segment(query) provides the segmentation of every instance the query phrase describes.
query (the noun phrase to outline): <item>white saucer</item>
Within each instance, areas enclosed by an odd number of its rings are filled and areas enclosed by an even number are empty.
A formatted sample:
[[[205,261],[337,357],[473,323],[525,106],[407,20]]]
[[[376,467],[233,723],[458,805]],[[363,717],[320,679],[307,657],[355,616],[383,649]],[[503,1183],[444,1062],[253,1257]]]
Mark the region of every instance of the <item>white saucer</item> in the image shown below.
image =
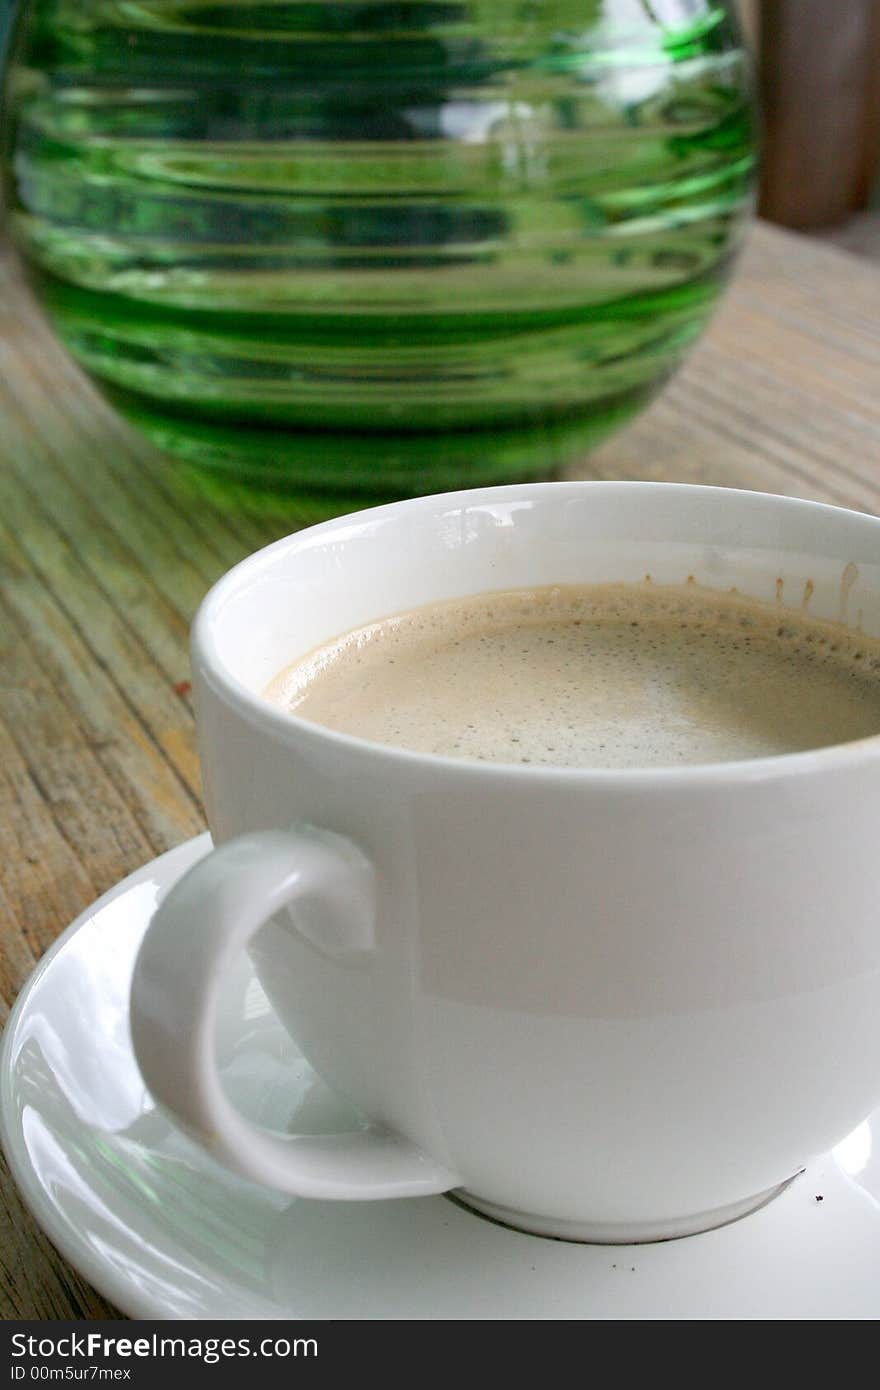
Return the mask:
[[[147,865],[105,896],[74,923],[46,956],[20,997],[7,1028],[0,1064],[0,1131],[16,1179],[37,1220],[64,1255],[117,1307],[138,1318],[493,1319],[873,1319],[880,1315],[880,1112],[759,1211],[713,1232],[660,1244],[625,1247],[576,1245],[524,1234],[487,1221],[444,1197],[376,1203],[316,1203],[272,1192],[230,1175],[158,1113],[134,1062],[126,1015],[132,961],[157,899],[211,844],[206,834]],[[227,990],[218,1041],[228,1091],[249,1116],[275,1128],[332,1130],[352,1125],[351,1113],[315,1077],[278,1024],[244,960]]]

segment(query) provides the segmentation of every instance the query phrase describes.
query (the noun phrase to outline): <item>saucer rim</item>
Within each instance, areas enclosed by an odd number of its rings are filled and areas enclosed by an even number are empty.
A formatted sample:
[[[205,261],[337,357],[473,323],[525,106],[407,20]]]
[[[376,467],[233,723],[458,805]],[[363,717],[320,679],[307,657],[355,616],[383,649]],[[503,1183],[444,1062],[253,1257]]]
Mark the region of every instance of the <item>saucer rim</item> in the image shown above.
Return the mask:
[[[117,1310],[133,1320],[169,1321],[169,1307],[144,1293],[122,1272],[112,1269],[98,1258],[86,1244],[80,1244],[59,1220],[56,1208],[36,1178],[33,1167],[21,1145],[12,1080],[12,1063],[18,1029],[34,990],[71,939],[102,910],[162,865],[179,857],[188,867],[209,852],[212,841],[211,832],[205,831],[155,856],[110,887],[74,918],[39,960],[17,996],[5,1025],[0,1043],[0,1144],[23,1204],[41,1231],[77,1273]]]

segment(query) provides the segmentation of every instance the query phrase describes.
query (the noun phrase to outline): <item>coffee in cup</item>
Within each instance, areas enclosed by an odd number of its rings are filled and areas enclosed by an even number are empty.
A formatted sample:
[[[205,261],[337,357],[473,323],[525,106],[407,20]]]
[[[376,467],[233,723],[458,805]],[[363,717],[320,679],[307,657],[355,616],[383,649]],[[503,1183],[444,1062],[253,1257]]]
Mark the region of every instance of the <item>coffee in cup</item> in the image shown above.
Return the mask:
[[[880,641],[803,613],[695,585],[663,586],[647,581],[633,585],[570,586],[484,593],[428,605],[372,622],[322,645],[275,676],[264,693],[269,701],[297,716],[350,735],[438,756],[525,765],[606,768],[668,767],[771,756],[843,743],[880,733]]]

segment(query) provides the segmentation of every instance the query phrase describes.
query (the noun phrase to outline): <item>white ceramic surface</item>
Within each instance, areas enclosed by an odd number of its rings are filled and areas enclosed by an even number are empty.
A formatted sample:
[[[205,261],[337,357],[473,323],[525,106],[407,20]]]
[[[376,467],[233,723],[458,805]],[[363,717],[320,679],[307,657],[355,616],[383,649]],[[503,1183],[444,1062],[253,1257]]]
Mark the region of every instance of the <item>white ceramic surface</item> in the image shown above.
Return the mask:
[[[239,1172],[304,1195],[374,1198],[458,1188],[475,1204],[525,1228],[589,1240],[649,1240],[706,1228],[760,1202],[880,1104],[880,855],[880,738],[785,757],[642,772],[506,766],[426,756],[367,743],[294,719],[259,698],[267,678],[318,641],[406,606],[481,590],[570,581],[697,582],[743,592],[880,633],[880,519],[778,496],[658,483],[535,484],[419,499],[341,518],[283,540],[238,565],[209,594],[194,625],[193,668],[207,811],[219,848],[157,918],[134,985],[135,1043],[152,1091]],[[210,1017],[226,959],[272,913],[250,949],[267,995],[316,1070],[373,1121],[353,1135],[279,1143],[246,1127],[224,1101],[211,1066]]]
[[[15,1177],[30,1208],[53,1242],[102,1293],[126,1314],[149,1318],[524,1319],[875,1319],[880,1313],[880,1115],[871,1118],[763,1209],[718,1230],[666,1243],[625,1247],[579,1245],[526,1235],[484,1220],[444,1197],[356,1204],[293,1199],[231,1175],[158,1112],[141,1078],[132,1052],[127,1006],[133,960],[155,905],[181,873],[210,848],[205,835],[144,867],[87,911],[48,953],[18,1001],[6,1031],[0,1067],[0,1131]],[[251,1120],[283,1130],[326,1132],[358,1121],[316,1078],[275,1018],[249,966],[241,958],[230,972],[220,1010],[217,1044],[224,1088]]]

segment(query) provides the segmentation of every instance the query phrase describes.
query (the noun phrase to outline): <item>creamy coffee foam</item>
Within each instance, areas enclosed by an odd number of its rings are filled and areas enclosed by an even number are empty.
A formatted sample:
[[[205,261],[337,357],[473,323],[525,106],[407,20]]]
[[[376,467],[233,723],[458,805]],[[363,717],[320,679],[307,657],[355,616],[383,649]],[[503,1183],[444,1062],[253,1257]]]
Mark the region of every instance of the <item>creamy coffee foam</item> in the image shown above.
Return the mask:
[[[600,768],[658,767],[724,761],[798,751],[864,738],[880,732],[880,641],[778,606],[688,586],[640,585],[569,586],[482,594],[394,615],[337,638],[277,675],[265,692],[267,699],[300,717],[369,740],[435,754],[496,762]]]

